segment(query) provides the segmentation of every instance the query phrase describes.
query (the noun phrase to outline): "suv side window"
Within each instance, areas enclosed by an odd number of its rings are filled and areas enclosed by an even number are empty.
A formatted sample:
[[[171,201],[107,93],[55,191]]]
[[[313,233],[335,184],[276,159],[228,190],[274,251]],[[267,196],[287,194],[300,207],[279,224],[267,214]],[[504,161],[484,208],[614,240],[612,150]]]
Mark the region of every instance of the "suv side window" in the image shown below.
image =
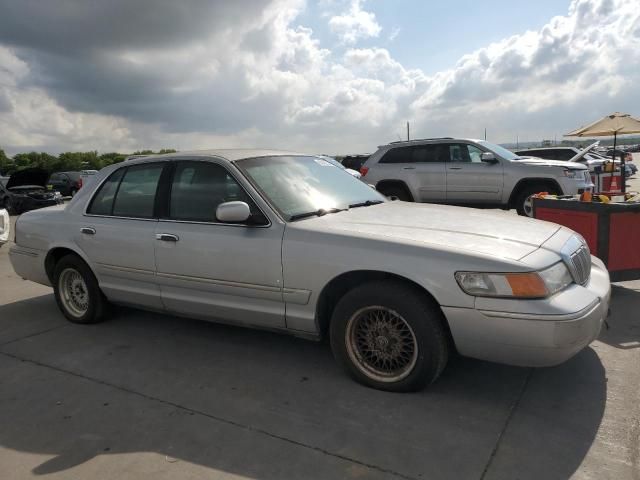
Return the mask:
[[[206,222],[217,222],[216,213],[217,207],[222,203],[233,201],[242,201],[248,204],[252,215],[263,217],[261,213],[249,196],[223,166],[214,163],[194,161],[179,161],[176,166],[172,181],[169,205],[169,218],[176,220]]]
[[[398,147],[390,149],[386,152],[380,160],[379,163],[389,164],[406,163],[412,163],[411,153],[410,150],[411,147]]]
[[[390,150],[383,156],[379,163],[431,163],[444,162],[447,160],[446,145],[440,144],[428,144],[424,145],[420,145],[401,147],[397,147]]]
[[[481,156],[483,151],[476,147],[472,145],[466,144],[449,144],[449,161],[456,163],[481,163]]]

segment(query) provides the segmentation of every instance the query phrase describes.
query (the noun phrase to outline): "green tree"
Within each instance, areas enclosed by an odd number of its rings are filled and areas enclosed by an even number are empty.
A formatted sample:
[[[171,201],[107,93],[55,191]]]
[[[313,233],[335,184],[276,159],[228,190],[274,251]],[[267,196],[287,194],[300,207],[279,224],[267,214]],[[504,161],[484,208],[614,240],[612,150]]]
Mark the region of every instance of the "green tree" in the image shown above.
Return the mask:
[[[16,169],[18,170],[26,168],[42,168],[52,172],[56,166],[59,158],[43,152],[30,152],[28,153],[17,153],[13,158]]]
[[[13,160],[7,157],[3,149],[0,149],[0,175],[7,175],[11,173],[15,167]]]

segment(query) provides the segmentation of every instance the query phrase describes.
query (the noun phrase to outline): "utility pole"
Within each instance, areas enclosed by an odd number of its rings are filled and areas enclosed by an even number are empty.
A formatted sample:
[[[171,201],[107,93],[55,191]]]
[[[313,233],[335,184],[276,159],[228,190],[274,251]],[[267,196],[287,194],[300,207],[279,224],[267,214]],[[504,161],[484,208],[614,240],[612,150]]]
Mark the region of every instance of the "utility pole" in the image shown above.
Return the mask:
[[[487,130],[485,126],[484,133],[484,139],[486,142],[487,138]]]
[[[519,150],[519,137],[517,134],[516,141],[516,149]]]
[[[410,139],[410,125],[408,120],[407,122],[407,141],[411,140]]]

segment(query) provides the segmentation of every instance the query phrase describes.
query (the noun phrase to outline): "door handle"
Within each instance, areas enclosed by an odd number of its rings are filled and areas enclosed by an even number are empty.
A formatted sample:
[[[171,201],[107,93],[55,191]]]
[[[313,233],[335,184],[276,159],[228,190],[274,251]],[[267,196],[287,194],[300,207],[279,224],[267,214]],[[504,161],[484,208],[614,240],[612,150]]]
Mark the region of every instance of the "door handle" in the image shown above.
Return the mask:
[[[463,168],[461,167],[449,167],[450,170],[460,170]]]
[[[156,234],[156,239],[161,241],[176,242],[180,239],[177,235],[165,233],[159,233],[161,234]]]
[[[89,235],[95,235],[96,233],[96,229],[91,227],[83,227],[80,229],[81,233]]]
[[[403,170],[413,170],[416,168],[414,167],[403,167]]]

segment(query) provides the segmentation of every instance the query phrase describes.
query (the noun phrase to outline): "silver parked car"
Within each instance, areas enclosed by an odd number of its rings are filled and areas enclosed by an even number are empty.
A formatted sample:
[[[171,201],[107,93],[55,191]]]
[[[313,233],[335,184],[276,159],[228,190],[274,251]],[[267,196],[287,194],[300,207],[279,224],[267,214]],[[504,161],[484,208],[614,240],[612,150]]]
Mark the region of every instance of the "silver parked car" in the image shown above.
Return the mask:
[[[238,325],[272,329],[316,340],[328,335],[336,359],[357,381],[376,388],[394,391],[417,390],[436,379],[453,351],[476,358],[517,365],[546,366],[566,361],[597,337],[609,307],[610,281],[603,262],[591,256],[583,239],[570,230],[550,223],[473,209],[392,201],[320,157],[281,152],[222,150],[145,157],[105,168],[66,205],[22,214],[16,228],[16,245],[10,249],[11,263],[20,277],[53,287],[60,310],[73,323],[92,323],[106,318],[111,302]]]
[[[521,157],[502,147],[483,140],[442,138],[395,142],[380,147],[365,163],[361,169],[362,180],[373,185],[385,195],[408,201],[480,206],[498,206],[504,208],[516,208],[520,215],[533,216],[531,195],[544,191],[554,194],[574,195],[594,188],[588,168],[581,164]]]

